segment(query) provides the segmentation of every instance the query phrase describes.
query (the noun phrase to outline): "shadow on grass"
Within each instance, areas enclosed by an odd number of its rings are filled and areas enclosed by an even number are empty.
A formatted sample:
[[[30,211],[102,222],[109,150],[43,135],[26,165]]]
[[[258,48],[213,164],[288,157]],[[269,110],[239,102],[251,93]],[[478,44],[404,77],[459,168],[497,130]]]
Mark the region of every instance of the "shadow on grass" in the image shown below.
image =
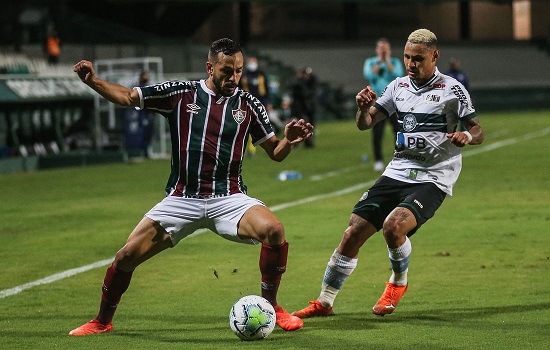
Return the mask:
[[[474,307],[461,307],[415,310],[404,308],[384,317],[375,316],[363,310],[359,311],[338,313],[334,316],[306,319],[304,328],[295,332],[285,332],[277,327],[273,333],[261,343],[262,348],[295,348],[299,344],[315,344],[315,350],[332,348],[317,345],[324,342],[326,334],[331,334],[331,339],[337,339],[340,348],[355,349],[365,341],[369,342],[371,349],[383,349],[388,345],[386,337],[380,338],[378,331],[387,329],[389,325],[418,325],[439,332],[443,324],[453,327],[479,328],[485,322],[484,318],[499,315],[508,315],[550,310],[550,302],[533,304]],[[105,342],[129,345],[159,343],[171,348],[180,344],[189,348],[213,348],[236,349],[257,346],[258,342],[242,342],[230,331],[228,323],[220,320],[220,316],[210,313],[201,315],[176,313],[170,314],[152,314],[129,313],[115,321],[115,331],[109,334],[97,335],[78,340],[66,335],[72,326],[78,326],[72,323],[77,316],[73,315],[18,315],[9,319],[0,316],[0,321],[9,322],[36,322],[40,324],[51,321],[50,318],[62,319],[69,323],[66,329],[57,329],[45,330],[40,326],[35,329],[12,329],[2,331],[2,337],[28,339],[31,343],[48,339],[63,339],[68,344]],[[545,334],[547,325],[539,324],[531,325],[531,331],[536,334]],[[443,350],[446,344],[439,344]],[[507,327],[515,327],[511,324]]]
[[[354,329],[354,324],[359,325],[367,321],[374,326],[377,322],[392,323],[405,322],[409,321],[436,322],[434,325],[439,325],[443,322],[452,322],[472,320],[493,315],[512,314],[545,310],[550,310],[550,302],[525,305],[510,305],[479,307],[460,307],[431,309],[411,311],[412,310],[399,312],[399,308],[393,314],[382,317],[373,315],[370,312],[366,314],[362,312],[338,313],[333,317],[317,318],[323,320],[322,324],[333,329],[342,328],[344,322],[346,329]],[[338,319],[338,322],[331,322],[331,319]],[[355,326],[355,330],[363,328]]]
[[[457,307],[412,311],[404,311],[382,317],[362,312],[337,313],[335,316],[306,319],[304,328],[296,332],[285,332],[277,327],[274,333],[279,335],[292,334],[303,334],[313,331],[323,330],[346,331],[374,330],[379,328],[381,324],[421,322],[425,326],[439,327],[444,323],[460,323],[495,315],[515,314],[545,310],[550,310],[550,302],[522,305],[510,305],[462,308]],[[143,337],[155,339],[159,341],[176,342],[206,343],[219,341],[220,339],[213,340],[195,338],[192,334],[207,331],[220,334],[227,331],[225,324],[220,328],[219,322],[209,322],[194,316],[184,317],[168,316],[173,319],[173,323],[182,326],[169,329],[132,328],[132,331],[121,331],[114,333],[118,336]],[[143,320],[145,324],[149,324],[146,320],[152,316],[136,315],[131,318]],[[189,329],[188,325],[193,325],[193,330]],[[171,334],[167,338],[161,334]],[[163,322],[168,321],[163,315]],[[232,339],[233,335],[229,334],[228,338]],[[173,336],[178,334],[183,336]]]

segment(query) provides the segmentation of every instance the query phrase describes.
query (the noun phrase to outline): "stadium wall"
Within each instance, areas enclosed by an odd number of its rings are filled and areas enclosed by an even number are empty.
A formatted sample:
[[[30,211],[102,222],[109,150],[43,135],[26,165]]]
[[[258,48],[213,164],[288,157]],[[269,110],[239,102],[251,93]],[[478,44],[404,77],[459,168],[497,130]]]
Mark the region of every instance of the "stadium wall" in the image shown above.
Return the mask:
[[[62,64],[56,67],[54,77],[18,75],[18,79],[36,87],[4,95],[0,114],[0,141],[0,148],[15,132],[13,120],[33,120],[35,114],[44,117],[58,113],[67,114],[58,110],[68,106],[74,106],[73,110],[82,110],[76,114],[69,111],[69,115],[84,115],[90,111],[93,96],[78,80],[72,71],[72,64],[84,57],[93,61],[100,59],[155,55],[163,57],[165,75],[167,79],[193,76],[197,78],[205,77],[206,45],[157,45],[148,47],[128,45],[66,45]],[[445,71],[450,57],[459,58],[471,82],[471,93],[478,112],[527,109],[550,108],[550,57],[547,51],[533,43],[523,42],[490,42],[483,43],[445,42],[440,47],[442,54],[438,69]],[[293,78],[295,69],[310,65],[324,86],[343,89],[345,98],[345,116],[352,116],[354,107],[354,96],[366,83],[362,76],[363,59],[373,54],[374,41],[358,44],[323,44],[250,45],[245,52],[257,54],[263,59],[263,66],[279,75],[282,85]],[[98,153],[83,150],[66,154],[49,155],[37,157],[31,154],[27,157],[0,156],[0,172],[25,171],[62,166],[76,166],[126,160],[124,153],[106,151]],[[23,54],[33,56],[39,49],[35,45],[22,46]],[[404,43],[393,41],[394,55],[398,56]],[[319,119],[335,118],[321,107]],[[22,100],[15,95],[34,92]],[[40,79],[48,81],[47,90],[39,83]],[[0,82],[10,80],[9,76],[0,76]],[[6,91],[0,83],[0,95]],[[70,87],[65,96],[62,87]],[[47,96],[46,92],[53,92],[53,96]]]

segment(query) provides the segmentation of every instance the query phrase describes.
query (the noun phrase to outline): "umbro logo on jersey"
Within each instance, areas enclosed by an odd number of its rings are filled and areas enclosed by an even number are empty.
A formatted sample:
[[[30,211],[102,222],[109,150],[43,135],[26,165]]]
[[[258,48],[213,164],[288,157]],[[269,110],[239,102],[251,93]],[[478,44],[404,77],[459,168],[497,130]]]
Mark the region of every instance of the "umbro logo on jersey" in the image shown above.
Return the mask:
[[[233,117],[238,124],[240,124],[245,120],[246,116],[246,111],[239,109],[235,109],[237,110],[232,110],[232,113]]]
[[[187,112],[195,114],[196,114],[200,113],[198,112],[201,108],[197,104],[193,103],[191,104],[187,104]]]

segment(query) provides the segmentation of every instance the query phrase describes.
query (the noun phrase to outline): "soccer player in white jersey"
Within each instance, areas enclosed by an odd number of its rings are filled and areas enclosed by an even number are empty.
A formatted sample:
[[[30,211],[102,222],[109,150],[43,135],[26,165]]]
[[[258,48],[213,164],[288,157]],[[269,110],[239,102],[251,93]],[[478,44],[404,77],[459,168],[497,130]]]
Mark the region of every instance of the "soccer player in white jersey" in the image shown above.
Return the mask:
[[[379,121],[396,112],[400,125],[394,155],[380,178],[359,200],[353,209],[349,223],[341,241],[328,262],[322,283],[320,296],[305,308],[292,314],[302,318],[332,315],[334,301],[344,282],[357,266],[359,250],[369,238],[381,229],[386,241],[392,273],[382,295],[372,309],[373,314],[381,316],[392,313],[407,289],[408,284],[407,275],[412,247],[409,238],[429,219],[433,216],[447,195],[452,195],[452,189],[461,170],[461,147],[483,143],[484,135],[467,91],[458,81],[439,72],[436,66],[440,53],[437,47],[437,37],[428,29],[418,29],[410,34],[404,49],[404,60],[407,76],[398,78],[390,83],[379,98],[369,86],[356,95],[357,106],[356,125],[361,130],[370,129]],[[466,126],[467,132],[456,131],[459,120]]]
[[[78,336],[112,331],[112,320],[119,301],[129,286],[134,270],[142,263],[164,250],[171,247],[200,228],[206,228],[229,240],[236,242],[261,244],[259,267],[261,275],[261,295],[273,305],[276,312],[276,323],[287,332],[303,327],[303,321],[285,311],[276,300],[282,274],[286,271],[288,248],[283,226],[269,209],[259,200],[248,196],[240,173],[247,139],[251,137],[254,144],[262,147],[271,159],[282,162],[289,154],[293,145],[311,137],[313,126],[303,120],[293,121],[286,124],[282,140],[275,136],[264,106],[259,100],[237,87],[243,71],[244,59],[240,46],[231,39],[223,38],[212,43],[206,64],[208,78],[200,81],[172,81],[131,89],[100,79],[96,76],[91,61],[80,61],[73,68],[81,80],[111,102],[123,106],[154,110],[166,117],[170,126],[172,145],[172,170],[166,188],[167,196],[148,212],[131,233],[125,245],[117,253],[113,262],[105,274],[99,311],[94,319],[73,330],[68,334]]]

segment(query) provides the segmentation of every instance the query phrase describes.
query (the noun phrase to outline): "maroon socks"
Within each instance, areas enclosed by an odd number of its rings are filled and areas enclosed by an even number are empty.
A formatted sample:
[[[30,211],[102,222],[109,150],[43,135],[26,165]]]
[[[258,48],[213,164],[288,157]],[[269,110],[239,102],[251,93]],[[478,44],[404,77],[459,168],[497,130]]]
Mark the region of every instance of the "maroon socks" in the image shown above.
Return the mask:
[[[288,244],[285,240],[281,245],[276,246],[263,243],[261,250],[259,263],[262,283],[261,282],[262,296],[266,299],[274,306],[277,305],[277,294],[282,274],[286,271],[286,267],[288,254]]]
[[[106,325],[111,322],[122,295],[128,288],[132,277],[132,272],[125,272],[114,267],[112,263],[107,270],[102,288],[102,298],[99,312],[96,318],[99,322]]]

